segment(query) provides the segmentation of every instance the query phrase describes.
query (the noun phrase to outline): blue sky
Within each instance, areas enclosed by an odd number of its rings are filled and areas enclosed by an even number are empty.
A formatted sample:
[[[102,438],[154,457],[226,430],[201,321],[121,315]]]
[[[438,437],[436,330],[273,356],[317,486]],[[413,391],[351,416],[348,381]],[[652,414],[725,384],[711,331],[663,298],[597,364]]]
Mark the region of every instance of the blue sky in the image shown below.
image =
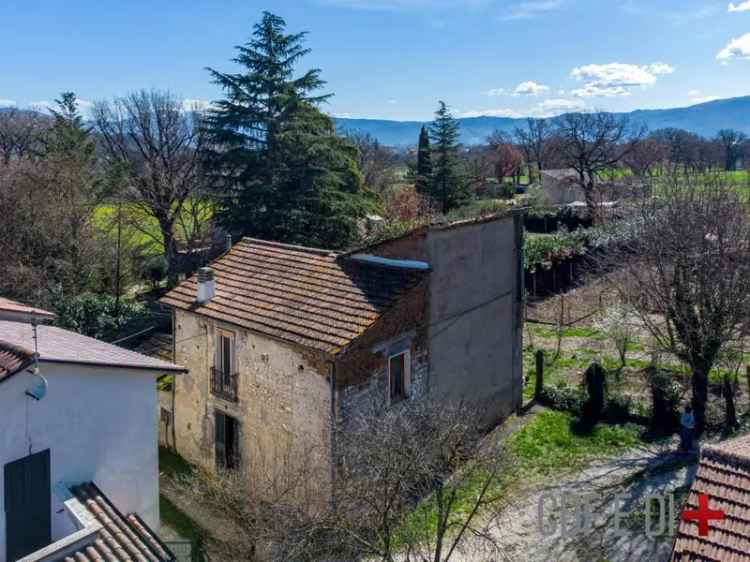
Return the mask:
[[[663,0],[229,0],[141,1],[82,0],[34,1],[0,0],[0,104],[24,106],[47,103],[64,90],[74,90],[84,101],[113,97],[141,87],[168,89],[189,100],[215,100],[221,93],[209,81],[204,66],[230,71],[233,46],[246,40],[264,8],[285,17],[291,31],[309,31],[308,46],[313,50],[302,65],[321,67],[328,91],[335,93],[325,110],[340,116],[427,120],[442,98],[460,115],[549,115],[576,108],[619,110],[682,106],[708,99],[750,95],[750,1]]]

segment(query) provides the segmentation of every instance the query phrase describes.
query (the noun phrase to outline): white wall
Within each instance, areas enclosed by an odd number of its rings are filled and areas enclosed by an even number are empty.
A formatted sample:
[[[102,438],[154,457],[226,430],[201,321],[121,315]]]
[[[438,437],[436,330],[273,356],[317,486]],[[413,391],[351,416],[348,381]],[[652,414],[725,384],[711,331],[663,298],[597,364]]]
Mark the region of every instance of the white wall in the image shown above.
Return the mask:
[[[32,376],[24,372],[0,383],[0,525],[0,562],[6,562],[6,550],[3,470],[4,464],[28,455],[31,444],[31,454],[50,448],[52,487],[58,483],[75,484],[85,481],[95,482],[123,514],[136,512],[157,532],[159,527],[158,486],[158,463],[155,374],[146,371],[46,363],[42,362],[39,369],[49,382],[48,396],[38,402],[23,395]],[[74,530],[65,511],[58,513],[64,507],[52,491],[52,540],[59,540]]]

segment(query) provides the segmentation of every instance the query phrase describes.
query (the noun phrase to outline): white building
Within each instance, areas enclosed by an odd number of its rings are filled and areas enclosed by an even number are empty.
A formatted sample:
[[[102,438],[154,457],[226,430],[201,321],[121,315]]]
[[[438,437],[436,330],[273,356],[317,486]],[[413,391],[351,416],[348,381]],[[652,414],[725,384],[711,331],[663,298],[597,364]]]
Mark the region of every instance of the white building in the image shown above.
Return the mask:
[[[6,320],[26,322],[34,321],[38,323],[48,323],[53,321],[57,318],[55,314],[45,310],[27,305],[2,297],[0,297],[0,320]]]
[[[0,562],[27,561],[147,560],[157,562],[172,560],[173,556],[158,539],[159,517],[156,375],[184,372],[180,367],[52,326],[40,325],[35,329],[30,323],[0,320],[0,495]]]

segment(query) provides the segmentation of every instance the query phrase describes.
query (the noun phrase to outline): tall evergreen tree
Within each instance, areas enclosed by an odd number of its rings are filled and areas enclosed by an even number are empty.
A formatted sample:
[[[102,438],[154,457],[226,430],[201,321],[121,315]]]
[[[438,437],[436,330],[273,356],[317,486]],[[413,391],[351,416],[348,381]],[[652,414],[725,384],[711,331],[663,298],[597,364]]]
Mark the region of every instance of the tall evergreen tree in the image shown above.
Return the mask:
[[[429,129],[429,135],[432,146],[431,153],[432,174],[429,184],[428,193],[437,204],[443,213],[462,205],[469,199],[468,185],[465,181],[459,154],[460,147],[459,140],[459,132],[460,124],[453,116],[445,102],[440,101],[434,120]]]
[[[417,191],[424,194],[428,194],[432,173],[431,153],[429,133],[426,127],[422,126],[420,133],[419,140],[417,158],[415,184]]]
[[[311,69],[295,79],[294,68],[309,51],[304,45],[305,33],[286,34],[284,19],[264,11],[262,20],[254,26],[252,37],[245,45],[237,47],[238,54],[234,61],[244,67],[241,73],[225,73],[209,69],[215,83],[222,87],[226,97],[214,103],[214,108],[208,112],[205,123],[210,149],[206,154],[207,168],[224,203],[219,215],[220,220],[233,233],[288,242],[334,247],[345,246],[355,236],[357,219],[373,208],[372,199],[366,191],[355,160],[356,152],[352,144],[337,136],[332,120],[319,110],[319,105],[330,96],[314,94],[324,85],[319,69]]]

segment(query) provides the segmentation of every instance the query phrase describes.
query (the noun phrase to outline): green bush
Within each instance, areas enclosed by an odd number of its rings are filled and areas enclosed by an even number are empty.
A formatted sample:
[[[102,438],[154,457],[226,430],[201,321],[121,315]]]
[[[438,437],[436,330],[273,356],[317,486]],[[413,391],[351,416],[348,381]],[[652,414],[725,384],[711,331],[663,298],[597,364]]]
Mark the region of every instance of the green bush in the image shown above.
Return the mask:
[[[565,386],[545,386],[542,390],[541,394],[539,398],[539,402],[554,410],[569,412],[579,416],[582,412],[587,399],[586,393],[579,389]]]
[[[112,296],[104,296],[91,293],[84,293],[77,296],[59,299],[55,307],[55,311],[58,316],[58,325],[85,335],[110,342],[142,330],[155,323],[152,318],[153,314],[142,304],[132,300],[120,299],[119,305]]]
[[[625,423],[631,420],[635,414],[634,409],[633,401],[631,397],[623,394],[614,394],[608,397],[605,410],[605,418],[608,423]]]

